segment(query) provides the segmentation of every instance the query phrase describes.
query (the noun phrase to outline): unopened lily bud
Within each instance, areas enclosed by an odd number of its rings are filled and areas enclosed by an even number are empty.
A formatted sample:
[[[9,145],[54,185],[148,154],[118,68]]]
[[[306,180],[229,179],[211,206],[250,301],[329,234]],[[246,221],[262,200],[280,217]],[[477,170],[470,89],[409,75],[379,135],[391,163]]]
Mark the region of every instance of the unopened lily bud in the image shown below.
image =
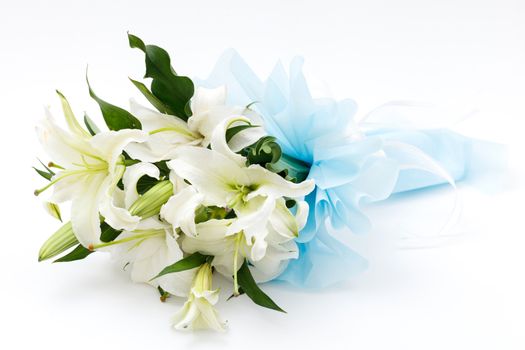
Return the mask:
[[[151,188],[133,203],[129,209],[129,212],[133,215],[139,216],[143,219],[151,217],[155,215],[159,214],[161,208],[168,200],[173,194],[173,186],[171,182],[167,180],[158,183]]]
[[[78,241],[73,232],[71,221],[65,224],[50,237],[46,241],[42,246],[39,252],[39,256],[38,260],[41,261],[51,258],[78,244]]]

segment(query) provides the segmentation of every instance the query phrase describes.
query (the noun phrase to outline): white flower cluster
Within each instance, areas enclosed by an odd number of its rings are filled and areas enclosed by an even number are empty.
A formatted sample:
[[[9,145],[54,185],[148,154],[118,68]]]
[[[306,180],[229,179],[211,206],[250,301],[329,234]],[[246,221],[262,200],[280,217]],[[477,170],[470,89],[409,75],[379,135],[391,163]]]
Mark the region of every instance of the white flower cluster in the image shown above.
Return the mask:
[[[240,151],[253,144],[265,135],[260,117],[248,108],[227,106],[225,88],[211,90],[198,88],[191,102],[192,115],[187,121],[151,110],[131,101],[131,114],[142,123],[142,129],[124,129],[116,131],[88,132],[79,124],[65,98],[60,95],[68,129],[57,126],[50,113],[37,129],[41,143],[53,161],[52,166],[57,169],[46,186],[35,193],[54,187],[50,203],[71,202],[70,232],[74,234],[73,240],[89,251],[109,251],[130,270],[132,281],[148,283],[175,296],[189,298],[174,319],[174,327],[178,329],[210,328],[221,330],[224,326],[213,306],[218,302],[218,290],[212,289],[212,272],[217,272],[233,281],[233,294],[240,294],[237,273],[245,263],[258,283],[268,281],[281,274],[290,259],[298,258],[298,250],[294,240],[306,222],[309,207],[303,199],[315,187],[312,181],[292,182],[258,164],[249,164]],[[208,257],[201,265],[156,277],[167,267],[195,253]],[[155,179],[156,185],[143,194],[137,186],[143,178]],[[108,241],[102,239],[101,222],[108,226],[119,235]],[[287,200],[292,200],[293,208],[288,208]],[[163,173],[160,163],[167,167]],[[60,238],[59,244],[67,239]]]

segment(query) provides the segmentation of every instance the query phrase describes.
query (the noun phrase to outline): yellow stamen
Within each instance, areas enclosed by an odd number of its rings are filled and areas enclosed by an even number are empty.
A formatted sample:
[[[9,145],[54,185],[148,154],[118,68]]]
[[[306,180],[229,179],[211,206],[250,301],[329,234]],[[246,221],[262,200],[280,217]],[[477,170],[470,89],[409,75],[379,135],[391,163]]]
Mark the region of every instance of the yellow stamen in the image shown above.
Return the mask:
[[[49,162],[48,165],[48,167],[53,168],[57,168],[62,170],[66,169],[65,168],[55,163],[51,162]]]
[[[34,191],[35,196],[37,196],[41,193],[48,189],[55,184],[65,178],[70,176],[83,174],[96,172],[105,171],[107,170],[107,166],[106,168],[99,167],[101,168],[84,169],[76,170],[71,170],[62,172],[59,176],[56,177],[45,186],[41,188]]]

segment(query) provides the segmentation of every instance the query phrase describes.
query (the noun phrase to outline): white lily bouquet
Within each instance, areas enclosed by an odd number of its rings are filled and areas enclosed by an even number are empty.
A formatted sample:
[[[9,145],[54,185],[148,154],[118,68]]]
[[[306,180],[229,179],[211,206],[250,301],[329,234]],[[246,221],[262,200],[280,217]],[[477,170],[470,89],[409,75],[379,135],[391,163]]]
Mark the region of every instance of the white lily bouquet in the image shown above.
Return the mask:
[[[166,51],[129,34],[130,46],[145,52],[146,77],[151,81],[150,88],[140,81],[130,80],[153,106],[145,107],[132,100],[129,112],[98,97],[88,83],[90,96],[97,102],[108,130],[102,130],[85,114],[84,126],[77,120],[66,98],[58,91],[67,128],[60,127],[50,113],[37,127],[38,137],[52,161],[35,171],[48,181],[35,195],[54,189],[45,203],[50,212],[60,218],[59,204],[71,201],[71,218],[43,244],[39,256],[39,261],[65,254],[54,261],[65,262],[83,259],[95,252],[109,252],[130,272],[132,281],[149,284],[158,289],[162,301],[169,296],[188,298],[172,322],[176,329],[224,329],[224,324],[213,306],[219,301],[219,290],[213,288],[213,275],[219,274],[232,281],[231,296],[245,295],[258,305],[279,311],[284,311],[260,289],[259,284],[278,279],[303,287],[323,287],[345,279],[366,267],[366,260],[333,237],[332,230],[345,229],[355,232],[366,231],[371,224],[359,208],[362,202],[384,200],[393,193],[423,188],[445,182],[452,183],[472,173],[480,143],[444,129],[414,128],[389,118],[393,113],[388,107],[374,112],[364,125],[353,120],[356,108],[354,101],[311,97],[301,70],[302,60],[293,60],[289,75],[279,63],[267,81],[260,81],[234,51],[224,55],[209,79],[200,81],[176,74]]]

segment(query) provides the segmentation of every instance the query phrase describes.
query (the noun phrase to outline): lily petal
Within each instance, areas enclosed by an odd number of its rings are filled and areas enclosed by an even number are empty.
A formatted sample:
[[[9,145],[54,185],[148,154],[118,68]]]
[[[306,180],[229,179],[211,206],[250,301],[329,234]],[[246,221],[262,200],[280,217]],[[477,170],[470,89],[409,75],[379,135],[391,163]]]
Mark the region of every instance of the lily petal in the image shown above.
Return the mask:
[[[267,244],[265,240],[268,230],[267,225],[270,216],[275,207],[275,200],[271,198],[258,197],[251,200],[243,207],[237,208],[235,210],[238,217],[228,228],[228,234],[234,234],[243,231],[245,236],[247,245],[252,246],[251,253],[252,260],[256,261],[261,259],[265,255]]]
[[[186,123],[179,119],[147,108],[139,104],[132,99],[130,103],[132,112],[141,122],[144,130],[149,131],[149,136],[146,142],[140,143],[133,143],[127,146],[126,150],[132,158],[148,162],[155,162],[170,159],[174,149],[180,145],[198,143],[200,139],[199,135],[191,131]]]
[[[122,179],[125,191],[125,205],[127,209],[139,198],[139,194],[137,191],[137,184],[140,179],[145,175],[149,176],[153,178],[159,179],[160,173],[159,169],[154,165],[150,163],[141,162],[127,167]]]
[[[299,255],[297,244],[292,240],[278,244],[269,243],[265,256],[261,260],[252,262],[250,269],[255,280],[259,283],[263,283],[272,280],[283,272],[291,259],[297,259]]]
[[[285,202],[283,198],[279,198],[276,202],[275,207],[271,214],[269,218],[269,222],[277,233],[288,239],[292,239],[298,236],[298,230],[299,232],[298,224],[295,217],[286,206]]]
[[[99,243],[101,231],[100,228],[99,204],[102,198],[111,184],[111,178],[106,178],[103,174],[92,176],[85,176],[78,179],[82,184],[84,191],[83,196],[75,196],[72,201],[71,210],[71,219],[73,231],[79,242],[85,247],[89,247],[90,245]]]
[[[212,150],[216,151],[231,159],[233,161],[239,166],[242,167],[246,164],[246,158],[241,155],[236,153],[232,151],[226,141],[226,132],[228,128],[235,124],[242,123],[250,124],[250,120],[244,117],[238,116],[231,116],[218,124],[215,128],[213,132],[210,145],[211,145]]]
[[[211,89],[204,88],[200,87],[196,89],[192,101],[192,110],[195,115],[202,115],[206,113],[209,109],[215,106],[220,106],[225,104],[226,100],[226,86],[219,86],[219,87]],[[193,121],[198,123],[198,120]]]
[[[201,193],[205,194],[205,204],[210,205],[225,206],[232,196],[232,186],[236,184],[247,184],[249,180],[244,171],[237,164],[227,157],[217,152],[201,147],[192,147],[186,146],[178,148],[175,154],[175,159],[168,162],[168,166],[180,177],[187,180]]]
[[[90,144],[102,154],[104,155],[104,159],[108,163],[108,167],[110,172],[115,170],[115,166],[120,158],[125,147],[129,144],[135,142],[143,142],[147,140],[147,133],[141,130],[133,129],[125,129],[117,131],[108,131],[97,134],[90,140]]]
[[[117,165],[115,172],[109,174],[107,178],[111,180],[111,183],[105,191],[105,196],[101,198],[100,209],[100,214],[104,217],[106,222],[112,227],[116,229],[121,229],[131,231],[136,227],[140,220],[140,216],[134,216],[126,209],[120,206],[125,203],[120,203],[116,204],[115,201],[118,199],[115,193],[117,189],[117,185],[126,169],[123,165]]]
[[[306,180],[300,183],[295,183],[288,181],[280,176],[258,165],[250,165],[246,171],[250,179],[250,183],[259,184],[257,189],[246,196],[248,200],[260,195],[271,196],[275,198],[284,197],[296,198],[305,196],[313,190],[315,186],[314,180]]]
[[[166,204],[163,205],[161,209],[160,214],[165,220],[172,224],[174,229],[179,228],[187,235],[196,236],[195,215],[195,210],[202,202],[203,196],[196,191],[194,187],[188,186],[171,197]]]
[[[46,118],[37,125],[36,129],[39,140],[43,148],[53,161],[66,168],[74,167],[74,164],[78,164],[82,162],[81,154],[92,154],[99,155],[84,138],[77,138],[68,133],[58,126],[55,121],[48,108],[45,108]]]
[[[244,111],[243,116],[249,117],[247,118],[251,120],[252,125],[257,125],[257,127],[248,128],[240,132],[235,135],[229,140],[228,145],[233,152],[238,152],[247,147],[253,144],[263,137],[267,135],[267,134],[262,126],[263,125],[262,121],[255,112],[249,111],[248,113]]]

